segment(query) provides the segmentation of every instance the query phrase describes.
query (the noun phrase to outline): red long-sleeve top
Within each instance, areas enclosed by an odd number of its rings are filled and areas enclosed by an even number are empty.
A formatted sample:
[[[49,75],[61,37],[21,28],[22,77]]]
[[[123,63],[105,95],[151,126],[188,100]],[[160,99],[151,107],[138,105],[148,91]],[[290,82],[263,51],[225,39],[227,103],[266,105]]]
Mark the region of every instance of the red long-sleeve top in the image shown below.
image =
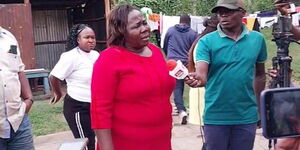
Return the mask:
[[[143,57],[129,51],[121,47],[111,47],[103,51],[95,64],[92,79],[92,94],[91,111],[92,129],[111,129],[113,142],[115,150],[171,150],[171,138],[172,118],[171,114],[172,110],[170,103],[170,96],[175,85],[175,80],[168,73],[168,68],[160,50],[155,46],[149,43],[148,47],[152,50],[152,57]]]

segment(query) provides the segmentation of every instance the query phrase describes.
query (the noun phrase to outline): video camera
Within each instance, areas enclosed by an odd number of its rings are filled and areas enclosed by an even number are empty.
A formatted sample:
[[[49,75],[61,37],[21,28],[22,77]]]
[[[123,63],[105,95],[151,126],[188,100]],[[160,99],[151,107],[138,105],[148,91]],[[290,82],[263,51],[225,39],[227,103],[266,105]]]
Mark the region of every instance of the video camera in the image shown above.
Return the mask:
[[[290,0],[275,0],[274,4],[277,8],[279,11],[281,15],[278,18],[277,23],[274,24],[273,29],[273,34],[274,36],[278,36],[284,34],[292,35],[288,32],[290,32],[292,28],[292,19],[291,15],[295,13],[296,13],[296,8],[294,3]]]

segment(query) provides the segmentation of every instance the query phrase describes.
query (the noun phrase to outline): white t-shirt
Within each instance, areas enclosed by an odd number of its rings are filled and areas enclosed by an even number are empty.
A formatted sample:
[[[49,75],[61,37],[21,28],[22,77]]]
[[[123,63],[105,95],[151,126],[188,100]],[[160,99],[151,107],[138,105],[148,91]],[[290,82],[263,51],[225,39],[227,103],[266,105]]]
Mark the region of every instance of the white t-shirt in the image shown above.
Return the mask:
[[[96,61],[99,56],[99,54],[97,51],[93,50],[88,53],[83,51],[78,47],[75,48],[67,52],[62,53],[59,60],[53,69],[50,74],[56,77],[61,80],[66,80],[67,84],[67,91],[68,95],[72,97],[74,99],[83,102],[91,102],[91,80],[94,62]]]

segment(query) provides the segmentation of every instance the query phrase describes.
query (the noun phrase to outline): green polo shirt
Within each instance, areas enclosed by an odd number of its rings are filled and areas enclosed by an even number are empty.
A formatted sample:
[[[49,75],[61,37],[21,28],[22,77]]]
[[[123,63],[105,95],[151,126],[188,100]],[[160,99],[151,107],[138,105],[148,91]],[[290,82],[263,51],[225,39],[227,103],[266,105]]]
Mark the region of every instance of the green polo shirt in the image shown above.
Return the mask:
[[[205,124],[225,125],[248,124],[258,122],[258,117],[256,99],[253,86],[255,73],[255,67],[256,63],[264,63],[267,58],[266,44],[263,35],[255,31],[250,31],[244,26],[241,34],[237,41],[230,38],[222,32],[221,28],[218,25],[218,30],[205,36],[198,42],[198,46],[196,50],[196,62],[203,61],[209,63],[208,78],[206,87],[204,121]]]

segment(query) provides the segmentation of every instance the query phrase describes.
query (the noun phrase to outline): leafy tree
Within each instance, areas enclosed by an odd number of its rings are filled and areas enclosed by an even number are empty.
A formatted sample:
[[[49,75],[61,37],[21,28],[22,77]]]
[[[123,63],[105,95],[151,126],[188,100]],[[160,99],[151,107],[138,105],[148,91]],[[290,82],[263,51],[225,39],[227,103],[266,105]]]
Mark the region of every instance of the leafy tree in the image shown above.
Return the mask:
[[[154,13],[155,12],[157,13],[161,12],[168,15],[178,15],[184,13],[188,14],[192,14],[193,5],[191,2],[191,0],[119,0],[118,3],[129,3],[139,8],[146,7],[148,7],[152,9]]]
[[[274,0],[258,0],[255,2],[256,8],[256,10],[263,11],[270,10],[274,9],[274,4],[273,6]]]
[[[217,1],[218,0],[197,0],[196,5],[196,15],[203,16],[207,16],[211,14],[211,9],[216,5]]]
[[[115,4],[127,2],[139,8],[145,7],[149,7],[150,8],[155,12],[157,13],[162,12],[163,14],[170,15],[188,14],[200,16],[206,16],[211,14],[210,12],[212,8],[217,2],[217,0],[117,0]],[[246,8],[249,13],[252,13],[256,11],[272,10],[274,8],[273,4],[274,0],[243,0]],[[296,1],[296,5],[300,5],[300,1]]]

